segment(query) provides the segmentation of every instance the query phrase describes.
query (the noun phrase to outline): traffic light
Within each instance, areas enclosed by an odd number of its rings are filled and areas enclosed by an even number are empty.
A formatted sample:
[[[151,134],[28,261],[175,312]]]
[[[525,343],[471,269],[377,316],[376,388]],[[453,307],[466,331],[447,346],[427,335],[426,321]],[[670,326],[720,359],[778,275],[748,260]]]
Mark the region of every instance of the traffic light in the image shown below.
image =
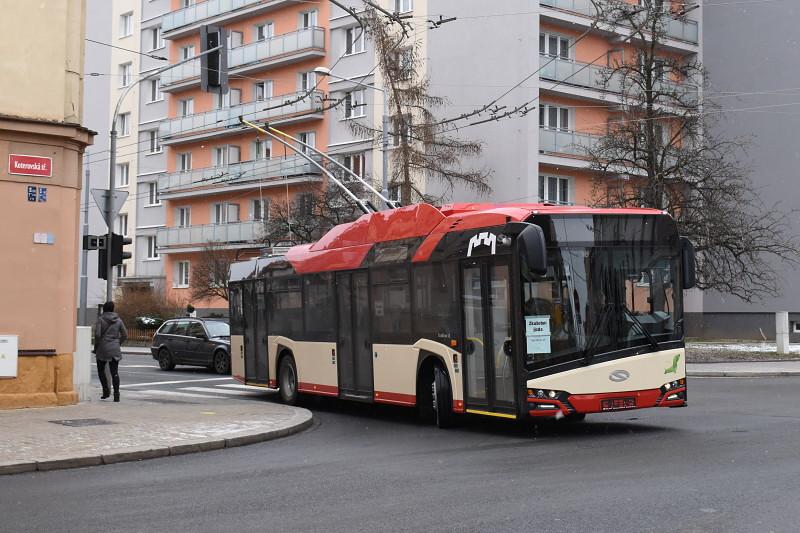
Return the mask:
[[[202,91],[224,94],[228,93],[228,67],[227,63],[228,55],[226,32],[222,27],[211,25],[201,26],[201,54],[217,47],[221,47],[213,52],[201,55],[201,87]]]
[[[117,234],[112,234],[111,246],[105,246],[99,249],[98,258],[98,277],[104,279],[108,279],[107,264],[108,253],[111,253],[111,266],[116,266],[122,263],[124,259],[130,259],[132,256],[131,252],[124,251],[122,247],[133,243],[131,238],[122,236]]]

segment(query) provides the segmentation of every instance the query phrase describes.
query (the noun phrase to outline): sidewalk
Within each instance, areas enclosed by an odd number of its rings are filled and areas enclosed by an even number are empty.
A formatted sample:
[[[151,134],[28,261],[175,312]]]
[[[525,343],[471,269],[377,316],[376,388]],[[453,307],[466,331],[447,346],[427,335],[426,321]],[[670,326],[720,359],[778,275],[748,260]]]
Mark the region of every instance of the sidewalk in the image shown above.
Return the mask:
[[[307,410],[265,401],[202,403],[169,402],[131,399],[129,395],[119,403],[95,400],[72,406],[0,411],[0,475],[108,464],[233,447],[264,441],[296,433],[312,425],[312,414]],[[99,388],[92,396],[99,399]]]
[[[687,363],[687,377],[765,377],[788,376],[800,376],[800,361],[779,361],[743,362],[719,362],[697,363]]]

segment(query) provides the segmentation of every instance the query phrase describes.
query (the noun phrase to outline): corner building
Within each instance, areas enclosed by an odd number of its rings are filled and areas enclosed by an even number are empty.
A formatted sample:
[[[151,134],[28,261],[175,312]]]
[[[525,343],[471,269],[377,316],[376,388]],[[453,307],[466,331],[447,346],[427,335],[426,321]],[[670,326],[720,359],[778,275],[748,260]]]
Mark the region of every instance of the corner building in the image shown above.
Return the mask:
[[[192,300],[190,284],[203,251],[211,243],[238,259],[258,252],[273,205],[294,200],[307,186],[323,179],[318,171],[291,150],[240,124],[239,116],[256,123],[269,123],[313,146],[325,147],[328,143],[323,108],[327,81],[315,79],[314,68],[326,65],[327,33],[321,25],[329,20],[328,3],[287,0],[241,0],[234,2],[195,2],[172,0],[171,11],[163,16],[161,25],[171,64],[200,54],[200,28],[210,23],[225,28],[228,35],[229,93],[220,95],[200,90],[200,57],[162,74],[160,87],[167,99],[168,118],[159,125],[159,138],[166,155],[166,172],[158,177],[158,202],[165,206],[165,226],[156,232],[157,252],[163,261],[166,288],[170,298],[193,305],[202,314],[212,312],[227,313],[227,302],[218,299]]]

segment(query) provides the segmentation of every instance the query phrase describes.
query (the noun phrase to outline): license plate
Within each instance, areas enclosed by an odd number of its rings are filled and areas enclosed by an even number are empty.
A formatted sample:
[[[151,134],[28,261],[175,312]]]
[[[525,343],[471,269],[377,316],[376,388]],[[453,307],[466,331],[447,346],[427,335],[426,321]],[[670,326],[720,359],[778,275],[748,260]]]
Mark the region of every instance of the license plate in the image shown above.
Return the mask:
[[[632,397],[626,398],[615,398],[605,399],[601,400],[601,407],[602,411],[613,411],[618,410],[631,409],[636,408],[636,399]]]

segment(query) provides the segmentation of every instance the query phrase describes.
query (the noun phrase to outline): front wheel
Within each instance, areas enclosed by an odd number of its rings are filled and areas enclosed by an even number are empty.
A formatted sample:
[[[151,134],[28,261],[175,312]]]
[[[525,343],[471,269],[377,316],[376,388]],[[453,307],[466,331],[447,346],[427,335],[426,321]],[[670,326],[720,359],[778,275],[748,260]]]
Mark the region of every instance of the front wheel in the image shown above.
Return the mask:
[[[213,367],[216,373],[221,374],[229,374],[231,365],[230,364],[230,356],[223,350],[219,350],[214,354],[213,363]]]
[[[278,377],[279,392],[282,402],[288,405],[296,405],[298,398],[298,392],[297,388],[298,382],[295,362],[292,356],[289,355],[282,358],[279,366]]]
[[[437,364],[434,368],[434,378],[432,384],[433,406],[435,417],[437,427],[442,428],[452,427],[455,422],[455,415],[452,408],[453,403],[452,398],[452,391],[449,378],[446,371]]]
[[[166,371],[170,371],[175,368],[175,364],[171,355],[168,349],[162,346],[158,353],[158,363],[161,370]]]

